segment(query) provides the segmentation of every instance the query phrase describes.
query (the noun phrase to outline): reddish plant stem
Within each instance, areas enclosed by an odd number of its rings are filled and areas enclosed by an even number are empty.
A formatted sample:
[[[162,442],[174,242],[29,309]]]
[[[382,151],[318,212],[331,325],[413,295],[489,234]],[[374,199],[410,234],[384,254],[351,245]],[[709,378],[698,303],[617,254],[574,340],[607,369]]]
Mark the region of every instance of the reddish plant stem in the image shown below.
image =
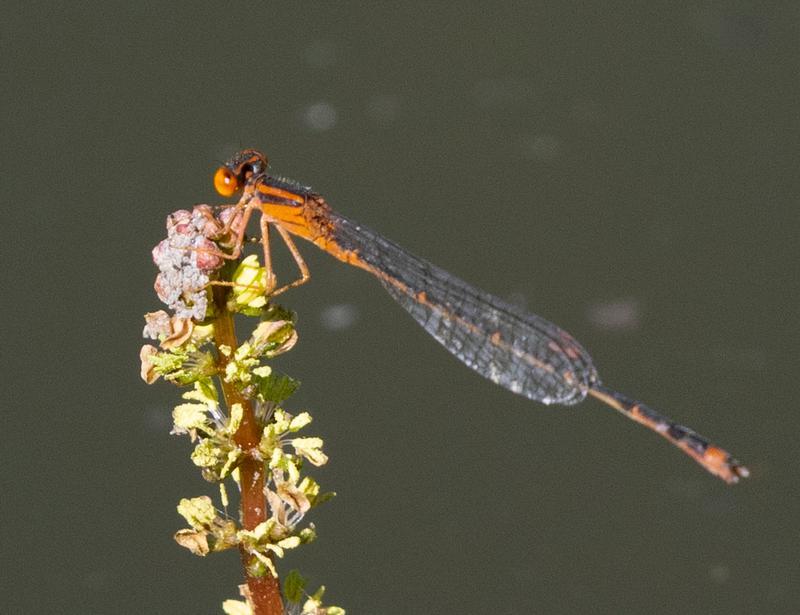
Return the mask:
[[[264,490],[265,484],[265,472],[263,462],[247,455],[242,463],[238,466],[241,490],[241,522],[244,529],[251,530],[267,519],[267,510]],[[251,601],[255,615],[283,615],[284,611],[281,596],[279,579],[268,572],[264,576],[254,577],[247,572],[253,556],[241,548],[240,552]],[[242,405],[243,415],[241,424],[233,439],[243,451],[249,451],[258,445],[261,434],[261,428],[257,420],[250,400],[243,397],[236,387],[220,378],[227,409],[237,403]],[[214,337],[216,346],[226,345],[231,349],[231,356],[238,346],[232,313],[227,310],[228,288],[215,285],[213,294],[217,316],[214,323]],[[223,372],[229,358],[218,352],[220,368]]]

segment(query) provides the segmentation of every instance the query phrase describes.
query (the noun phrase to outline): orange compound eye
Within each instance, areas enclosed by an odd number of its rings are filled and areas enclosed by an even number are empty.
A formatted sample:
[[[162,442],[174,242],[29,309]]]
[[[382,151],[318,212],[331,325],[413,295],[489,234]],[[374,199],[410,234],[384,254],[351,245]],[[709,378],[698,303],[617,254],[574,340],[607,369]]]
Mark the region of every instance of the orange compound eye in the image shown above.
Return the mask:
[[[216,190],[222,197],[229,197],[236,193],[240,188],[238,179],[227,167],[220,167],[215,173],[213,182]]]

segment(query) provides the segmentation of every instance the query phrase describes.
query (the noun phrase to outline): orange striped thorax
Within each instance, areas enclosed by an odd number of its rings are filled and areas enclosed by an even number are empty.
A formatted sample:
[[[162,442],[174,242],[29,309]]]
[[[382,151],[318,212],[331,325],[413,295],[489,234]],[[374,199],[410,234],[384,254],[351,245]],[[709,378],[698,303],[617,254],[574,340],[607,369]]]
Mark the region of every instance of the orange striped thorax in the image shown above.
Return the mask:
[[[269,221],[282,227],[291,233],[313,243],[341,261],[372,271],[371,267],[359,258],[357,249],[341,245],[337,238],[337,218],[323,198],[309,187],[290,179],[268,175],[268,158],[258,150],[248,149],[240,152],[215,172],[214,187],[221,196],[230,197],[242,190],[242,204],[259,209]]]

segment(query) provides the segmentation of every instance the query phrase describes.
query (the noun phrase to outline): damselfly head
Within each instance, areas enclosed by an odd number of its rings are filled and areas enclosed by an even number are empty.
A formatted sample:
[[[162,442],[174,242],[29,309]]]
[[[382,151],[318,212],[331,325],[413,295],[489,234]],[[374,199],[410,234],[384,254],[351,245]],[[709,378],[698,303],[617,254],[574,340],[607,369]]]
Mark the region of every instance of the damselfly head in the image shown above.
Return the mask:
[[[268,165],[268,158],[258,150],[248,149],[239,152],[216,171],[213,182],[216,190],[222,197],[230,197],[243,188],[246,183],[251,177],[264,173]]]

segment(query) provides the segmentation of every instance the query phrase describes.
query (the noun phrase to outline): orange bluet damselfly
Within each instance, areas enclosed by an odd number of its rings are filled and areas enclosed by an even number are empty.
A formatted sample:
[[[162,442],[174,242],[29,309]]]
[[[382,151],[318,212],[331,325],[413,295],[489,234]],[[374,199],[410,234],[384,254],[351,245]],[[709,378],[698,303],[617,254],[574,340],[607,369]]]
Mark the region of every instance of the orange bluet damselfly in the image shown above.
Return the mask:
[[[222,196],[229,197],[241,192],[241,197],[235,206],[242,215],[234,248],[225,258],[239,258],[244,241],[244,232],[252,212],[259,210],[266,265],[272,279],[268,228],[273,225],[286,243],[300,269],[301,278],[271,292],[275,295],[309,280],[309,272],[291,235],[308,240],[341,261],[365,270],[377,277],[392,297],[405,308],[424,329],[462,362],[488,379],[513,392],[546,404],[573,405],[591,396],[659,434],[682,450],[710,472],[728,483],[735,483],[750,473],[726,451],[687,427],[681,425],[643,404],[603,385],[589,354],[570,334],[545,319],[468,284],[440,268],[417,257],[374,231],[334,212],[321,195],[290,180],[268,174],[267,157],[255,150],[243,150],[216,171],[213,185]]]

